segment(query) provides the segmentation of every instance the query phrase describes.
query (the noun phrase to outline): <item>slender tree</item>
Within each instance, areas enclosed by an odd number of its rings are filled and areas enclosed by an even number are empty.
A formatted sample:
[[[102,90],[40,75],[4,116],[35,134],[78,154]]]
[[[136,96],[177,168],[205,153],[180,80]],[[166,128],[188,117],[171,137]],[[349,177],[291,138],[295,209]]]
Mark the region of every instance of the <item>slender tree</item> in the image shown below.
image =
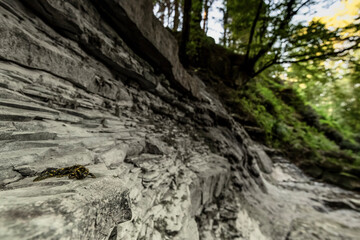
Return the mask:
[[[221,42],[224,47],[227,47],[228,37],[228,20],[229,16],[228,15],[228,11],[226,5],[227,7],[227,0],[224,0],[223,2],[223,6],[225,7],[220,8],[220,10],[223,14],[222,22],[223,30],[223,35],[221,39]]]
[[[209,10],[214,2],[214,0],[204,0],[204,5],[203,22],[203,30],[206,34],[208,30],[208,28],[209,11]]]
[[[179,26],[180,18],[180,10],[179,12],[180,1],[178,0],[174,0],[174,14],[173,27],[173,31],[177,31]]]
[[[263,5],[263,0],[259,0],[259,4],[256,13],[256,15],[253,22],[251,27],[249,39],[248,44],[246,49],[245,62],[246,64],[249,60],[249,56],[253,39],[254,37],[255,29],[260,17],[261,10]]]
[[[165,14],[166,6],[164,2],[159,0],[155,2],[157,3],[155,4],[158,4],[159,8],[157,12],[158,17],[160,21],[164,26],[165,22]]]
[[[190,28],[191,14],[192,0],[184,0],[183,22],[181,38],[179,50],[179,56],[181,61],[185,68],[189,66],[189,60],[186,52],[188,43],[190,38]]]
[[[173,2],[170,1],[172,0],[164,0],[165,5],[167,10],[167,26],[171,25],[170,24],[173,11]]]

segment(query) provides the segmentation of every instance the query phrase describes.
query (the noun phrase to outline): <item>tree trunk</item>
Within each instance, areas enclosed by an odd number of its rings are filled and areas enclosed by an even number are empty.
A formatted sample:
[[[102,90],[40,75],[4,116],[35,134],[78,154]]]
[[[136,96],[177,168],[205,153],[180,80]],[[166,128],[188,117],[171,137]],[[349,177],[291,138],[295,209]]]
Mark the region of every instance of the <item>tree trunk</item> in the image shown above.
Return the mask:
[[[170,21],[172,13],[172,4],[170,0],[165,0],[165,5],[168,11],[167,12],[167,25],[169,28],[170,24]]]
[[[191,11],[192,4],[192,0],[184,0],[184,4],[183,21],[182,31],[180,45],[179,52],[179,56],[182,63],[184,67],[188,67],[189,65],[189,60],[187,54],[186,55],[187,43],[189,42],[190,32]]]
[[[224,8],[222,9],[223,15],[223,29],[224,29],[222,42],[224,47],[228,46],[227,45],[228,36],[227,35],[228,30],[227,27],[228,23],[228,19],[227,2],[225,1],[223,2]]]
[[[251,48],[251,46],[255,32],[256,26],[258,22],[260,15],[263,3],[263,0],[260,0],[260,2],[257,9],[256,15],[252,24],[250,34],[248,43],[245,58],[245,64],[248,64],[249,57]]]
[[[209,6],[210,8],[209,4],[209,0],[205,0],[204,5],[204,9],[203,24],[203,30],[206,34],[207,30],[207,26],[208,16]]]
[[[173,31],[177,31],[179,26],[179,19],[180,15],[179,8],[179,0],[174,0],[174,16],[173,27]]]

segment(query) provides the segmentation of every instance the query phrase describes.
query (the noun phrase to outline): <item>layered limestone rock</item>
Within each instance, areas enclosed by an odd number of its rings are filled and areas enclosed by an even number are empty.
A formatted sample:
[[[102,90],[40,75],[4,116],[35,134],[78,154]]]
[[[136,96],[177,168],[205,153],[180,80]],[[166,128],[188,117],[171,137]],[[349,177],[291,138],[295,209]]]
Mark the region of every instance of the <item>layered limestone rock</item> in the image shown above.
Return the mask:
[[[196,239],[199,235],[195,217],[201,214],[204,207],[216,201],[230,180],[230,165],[224,157],[212,153],[196,132],[189,116],[194,116],[199,107],[205,116],[213,108],[208,101],[198,105],[182,98],[181,92],[188,96],[200,96],[195,88],[190,87],[191,78],[178,62],[171,62],[152,45],[143,45],[148,52],[140,57],[129,47],[123,40],[118,28],[102,18],[102,12],[98,11],[96,2],[80,1],[1,1],[0,33],[2,41],[0,70],[1,172],[0,239],[114,239],[118,238],[147,239],[153,238]],[[57,168],[75,165],[84,165],[97,177],[78,180],[63,178],[52,178],[33,183],[35,176],[47,168]],[[171,67],[169,72],[163,71],[146,59],[155,51]],[[139,38],[137,44],[143,44],[150,41],[136,28],[132,28]],[[175,40],[162,28],[161,33],[166,35],[176,52]],[[124,11],[124,19],[136,26]],[[179,88],[180,92],[173,89],[169,85]],[[180,73],[187,75],[187,81]]]
[[[153,16],[150,0],[133,1],[117,0],[2,0],[0,7],[0,239],[226,239],[312,239],[307,234],[354,239],[358,236],[359,200],[355,195],[327,186],[319,187],[296,171],[287,173],[287,163],[281,161],[274,164],[262,146],[256,145],[241,126],[235,123],[218,100],[196,76],[192,76],[183,69],[177,57],[177,43]],[[73,179],[56,177],[33,183],[34,178],[47,168],[60,168],[83,164],[97,178]],[[307,219],[306,213],[321,220],[314,224],[315,218]],[[287,202],[289,194],[294,196]]]

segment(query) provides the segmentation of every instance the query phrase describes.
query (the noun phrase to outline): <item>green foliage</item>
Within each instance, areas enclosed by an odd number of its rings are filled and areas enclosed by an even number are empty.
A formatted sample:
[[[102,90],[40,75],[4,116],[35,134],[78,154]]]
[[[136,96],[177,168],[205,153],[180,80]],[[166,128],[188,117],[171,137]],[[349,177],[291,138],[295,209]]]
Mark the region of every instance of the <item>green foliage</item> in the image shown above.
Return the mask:
[[[300,63],[292,64],[287,73],[290,84],[297,89],[299,93],[307,102],[313,106],[322,117],[320,121],[324,124],[328,125],[340,132],[348,138],[352,138],[360,134],[360,124],[359,120],[360,116],[360,75],[356,68],[358,60],[355,56],[360,55],[359,51],[354,53],[352,57],[351,61],[346,59],[339,61],[323,61]]]
[[[326,124],[333,129],[341,129],[341,126],[336,122],[324,117],[320,117],[320,122],[317,127],[308,124],[305,120],[303,114],[307,114],[304,99],[295,91],[292,88],[281,83],[272,71],[267,71],[267,75],[262,74],[261,78],[254,81],[248,82],[246,86],[238,90],[222,86],[220,92],[231,111],[240,115],[238,121],[244,121],[243,125],[262,129],[264,132],[264,138],[257,138],[256,141],[261,141],[269,146],[280,149],[292,160],[298,163],[310,175],[316,177],[321,177],[326,181],[340,185],[346,188],[353,188],[349,181],[359,181],[358,174],[360,171],[360,156],[349,150],[343,150],[334,142],[328,139],[321,130],[321,126]],[[256,137],[252,133],[251,137]]]
[[[274,79],[269,78],[266,80],[259,80],[247,83],[247,90],[233,90],[229,89],[231,98],[231,105],[240,105],[243,112],[253,117],[255,125],[261,127],[265,132],[266,137],[265,142],[267,145],[278,148],[286,149],[291,152],[292,150],[301,151],[312,151],[316,157],[316,151],[338,151],[339,147],[327,138],[316,128],[308,125],[299,119],[299,113],[293,107],[288,105],[277,94],[286,87],[279,83]]]
[[[297,22],[293,20],[296,15],[303,14],[306,7],[310,8],[320,1],[308,0],[286,0],[282,1],[272,0],[243,1],[233,0],[226,0],[226,6],[229,20],[227,28],[229,32],[228,36],[229,40],[229,47],[235,51],[246,56],[244,66],[244,70],[249,72],[250,76],[255,76],[275,64],[306,62],[312,60],[323,60],[332,57],[341,57],[351,52],[351,50],[360,48],[360,34],[355,34],[360,28],[360,21],[356,21],[344,27],[334,28],[328,28],[325,23],[318,20],[309,23]],[[345,32],[353,34],[344,34]]]

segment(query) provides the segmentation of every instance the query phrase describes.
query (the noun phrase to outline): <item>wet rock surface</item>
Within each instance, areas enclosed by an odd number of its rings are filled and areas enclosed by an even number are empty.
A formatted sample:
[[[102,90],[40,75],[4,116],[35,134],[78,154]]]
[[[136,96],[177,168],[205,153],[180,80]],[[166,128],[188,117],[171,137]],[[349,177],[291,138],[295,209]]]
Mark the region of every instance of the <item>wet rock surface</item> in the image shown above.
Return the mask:
[[[219,101],[197,77],[189,75],[178,62],[176,42],[151,14],[151,1],[117,1],[5,0],[0,3],[0,239],[228,239],[356,239],[359,234],[359,198],[356,194],[312,181],[284,159],[280,161],[269,158],[263,147],[254,143],[243,128],[231,118]],[[33,182],[37,175],[47,168],[60,168],[82,164],[97,177],[78,180],[62,177]],[[116,9],[120,15],[117,19],[113,13]],[[106,18],[109,13],[113,18]]]

